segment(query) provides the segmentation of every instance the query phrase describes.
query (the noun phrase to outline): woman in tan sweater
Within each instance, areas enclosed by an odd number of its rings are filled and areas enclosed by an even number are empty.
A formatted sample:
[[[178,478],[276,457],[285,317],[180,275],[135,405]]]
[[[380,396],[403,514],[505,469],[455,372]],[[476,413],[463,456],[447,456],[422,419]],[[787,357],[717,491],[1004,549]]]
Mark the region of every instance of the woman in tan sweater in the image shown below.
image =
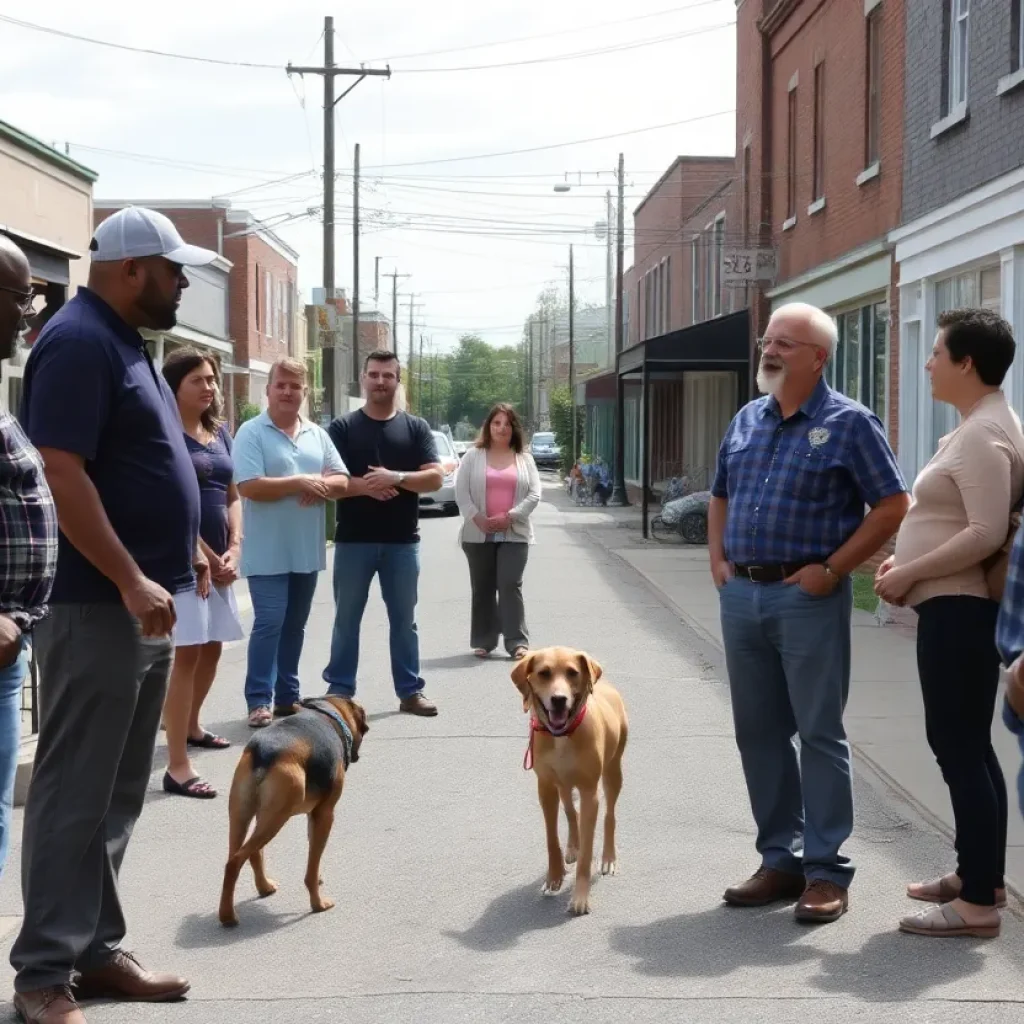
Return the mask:
[[[918,615],[917,654],[928,740],[949,789],[956,828],[957,870],[940,878],[907,886],[909,897],[939,905],[901,920],[900,930],[931,936],[968,935],[994,938],[1000,931],[999,907],[1005,906],[1004,874],[1007,826],[1007,797],[1004,779],[991,742],[991,726],[999,678],[1000,658],[994,642],[998,605],[987,588],[984,563],[1008,540],[1011,513],[1024,491],[1024,437],[1019,420],[1000,388],[1014,357],[1015,345],[1009,323],[986,309],[963,309],[943,313],[928,366],[934,398],[957,407],[962,423],[939,442],[939,449],[914,482],[912,504],[899,530],[894,555],[879,568],[874,589],[885,601],[912,606]]]

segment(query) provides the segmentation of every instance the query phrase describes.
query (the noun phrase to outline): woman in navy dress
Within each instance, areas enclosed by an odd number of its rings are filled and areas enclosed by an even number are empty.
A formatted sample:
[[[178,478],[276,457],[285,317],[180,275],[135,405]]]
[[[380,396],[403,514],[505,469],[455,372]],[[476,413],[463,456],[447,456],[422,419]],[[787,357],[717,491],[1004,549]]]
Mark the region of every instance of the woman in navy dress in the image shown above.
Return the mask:
[[[168,751],[168,766],[162,783],[166,793],[208,799],[218,794],[193,768],[189,749],[224,749],[230,742],[205,730],[199,722],[201,707],[213,684],[224,643],[241,639],[243,634],[232,584],[237,579],[241,534],[241,504],[233,481],[232,440],[220,417],[220,372],[211,358],[193,349],[179,349],[167,356],[162,373],[176,396],[187,446],[198,477],[201,499],[200,546],[211,565],[210,584],[174,596],[177,619],[174,629],[175,656],[163,712]]]

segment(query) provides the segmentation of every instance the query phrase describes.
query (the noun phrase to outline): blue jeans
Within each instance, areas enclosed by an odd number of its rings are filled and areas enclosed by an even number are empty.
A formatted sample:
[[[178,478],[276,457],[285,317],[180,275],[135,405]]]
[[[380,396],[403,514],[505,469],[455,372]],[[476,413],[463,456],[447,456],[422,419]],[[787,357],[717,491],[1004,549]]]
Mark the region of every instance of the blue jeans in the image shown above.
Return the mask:
[[[734,577],[720,589],[721,619],[737,741],[757,832],[756,846],[764,866],[848,887],[855,869],[840,850],[853,828],[852,762],[843,723],[850,678],[852,586],[848,579],[828,597],[814,597],[788,583],[760,584]]]
[[[419,641],[415,613],[418,597],[419,543],[340,543],[335,545],[334,584],[336,615],[332,638],[330,662],[322,675],[331,694],[352,697],[356,690],[361,622],[373,577],[377,574],[390,625],[390,655],[392,676],[395,690],[400,699],[423,692],[425,684],[420,675]]]
[[[28,658],[23,640],[21,652],[12,664],[0,670],[0,876],[4,870],[10,843],[10,829],[20,736],[22,688],[28,672]]]
[[[317,583],[318,572],[247,577],[254,614],[254,620],[249,641],[245,696],[249,711],[268,705],[289,706],[301,699],[298,669],[304,639],[305,629]]]
[[[1021,753],[1024,759],[1024,724],[1004,696],[1002,710],[1003,721],[1007,728],[1016,736]],[[1017,789],[1018,803],[1021,814],[1024,815],[1024,763],[1022,763],[1017,779]]]

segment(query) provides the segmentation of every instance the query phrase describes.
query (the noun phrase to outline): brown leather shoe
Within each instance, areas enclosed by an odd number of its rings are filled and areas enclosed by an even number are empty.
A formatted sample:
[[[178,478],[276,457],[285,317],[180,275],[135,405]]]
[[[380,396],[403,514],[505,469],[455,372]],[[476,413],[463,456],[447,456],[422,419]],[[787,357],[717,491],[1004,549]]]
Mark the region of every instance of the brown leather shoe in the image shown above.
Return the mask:
[[[762,866],[747,880],[726,890],[723,896],[724,901],[734,906],[754,907],[767,905],[778,901],[798,899],[804,891],[806,883],[802,875],[785,872]]]
[[[438,715],[438,709],[434,703],[426,699],[422,692],[409,697],[403,698],[400,702],[400,711],[406,713],[423,717],[432,717]]]
[[[13,999],[15,1009],[24,1024],[87,1024],[85,1016],[77,1003],[69,986],[63,985],[23,992],[16,992]]]
[[[808,880],[806,889],[800,898],[795,909],[795,920],[806,923],[829,923],[837,920],[848,910],[848,894],[847,890],[829,881],[818,879]]]
[[[291,717],[303,709],[299,703],[289,705],[275,705],[273,709],[273,717],[276,719]]]
[[[155,973],[144,969],[132,953],[120,949],[105,966],[80,974],[74,986],[78,999],[113,999],[146,1002],[160,1002],[178,1000],[190,990],[190,983],[184,978],[165,973]]]

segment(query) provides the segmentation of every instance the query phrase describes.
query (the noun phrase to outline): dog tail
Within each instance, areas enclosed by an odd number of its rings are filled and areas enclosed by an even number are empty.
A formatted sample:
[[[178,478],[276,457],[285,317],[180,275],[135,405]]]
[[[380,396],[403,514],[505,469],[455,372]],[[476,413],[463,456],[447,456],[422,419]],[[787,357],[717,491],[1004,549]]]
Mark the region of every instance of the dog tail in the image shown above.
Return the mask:
[[[234,854],[244,843],[258,806],[258,788],[260,780],[252,767],[252,754],[246,749],[241,756],[235,771],[229,795],[228,808],[230,826],[229,855]]]

